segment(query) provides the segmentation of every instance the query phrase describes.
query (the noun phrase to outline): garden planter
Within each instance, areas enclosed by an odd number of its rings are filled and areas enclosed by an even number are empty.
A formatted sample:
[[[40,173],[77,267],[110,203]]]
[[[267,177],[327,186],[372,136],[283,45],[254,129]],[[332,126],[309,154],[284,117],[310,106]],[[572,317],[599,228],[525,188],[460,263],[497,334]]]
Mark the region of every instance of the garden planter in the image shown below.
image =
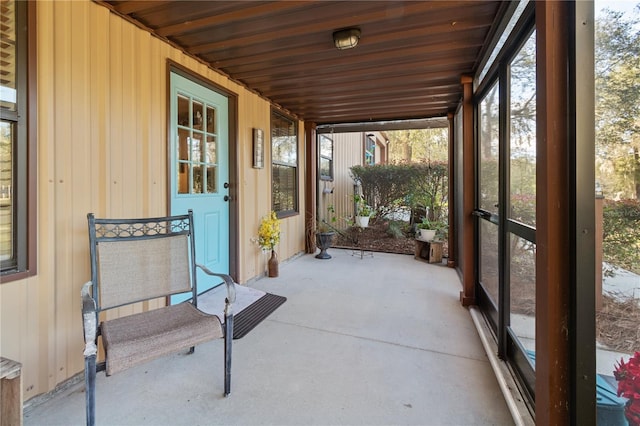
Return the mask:
[[[422,229],[418,229],[419,233],[417,238],[423,241],[430,241],[434,239],[435,238],[436,230]]]
[[[331,259],[331,256],[327,253],[327,249],[331,246],[334,234],[334,232],[318,232],[316,235],[316,244],[321,251],[318,255],[314,256],[319,259]]]
[[[369,223],[370,217],[368,216],[356,216],[355,219],[355,225],[361,228],[367,228]]]

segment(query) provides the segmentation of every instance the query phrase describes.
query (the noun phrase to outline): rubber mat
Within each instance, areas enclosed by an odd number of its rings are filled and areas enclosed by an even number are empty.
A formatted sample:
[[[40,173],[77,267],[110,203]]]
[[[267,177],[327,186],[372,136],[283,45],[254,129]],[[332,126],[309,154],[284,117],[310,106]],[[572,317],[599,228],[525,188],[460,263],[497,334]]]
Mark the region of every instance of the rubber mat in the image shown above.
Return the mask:
[[[279,296],[274,294],[266,293],[266,294],[242,310],[241,312],[234,316],[233,329],[233,339],[239,339],[247,334],[281,305],[287,300],[286,297]]]

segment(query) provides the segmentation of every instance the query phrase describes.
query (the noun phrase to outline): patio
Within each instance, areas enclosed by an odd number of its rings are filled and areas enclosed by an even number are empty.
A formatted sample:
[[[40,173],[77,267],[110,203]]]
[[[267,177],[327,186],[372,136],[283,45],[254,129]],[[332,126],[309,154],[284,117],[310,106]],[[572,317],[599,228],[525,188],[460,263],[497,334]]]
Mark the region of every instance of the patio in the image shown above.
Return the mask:
[[[193,355],[177,354],[107,378],[100,372],[97,382],[97,424],[131,424],[243,424],[337,424],[506,425],[513,421],[469,312],[459,303],[460,281],[453,269],[414,260],[412,256],[376,253],[371,257],[352,256],[351,250],[329,249],[334,259],[323,261],[306,254],[280,265],[280,277],[252,281],[249,286],[287,297],[288,301],[246,336],[234,342],[232,393],[226,400],[223,396],[222,339],[201,345]],[[85,424],[83,383],[76,383],[44,401],[29,401],[25,406],[24,425],[65,424]]]

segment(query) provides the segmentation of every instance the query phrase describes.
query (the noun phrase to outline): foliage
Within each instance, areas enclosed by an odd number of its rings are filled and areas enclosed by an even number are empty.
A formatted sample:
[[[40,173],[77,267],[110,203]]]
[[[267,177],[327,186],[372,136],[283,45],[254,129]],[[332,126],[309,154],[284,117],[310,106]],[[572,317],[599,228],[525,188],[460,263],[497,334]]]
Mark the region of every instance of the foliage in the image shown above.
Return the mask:
[[[414,165],[415,171],[412,177],[410,192],[407,194],[406,201],[407,206],[412,210],[414,216],[422,217],[424,212],[424,216],[432,220],[444,219],[443,207],[447,205],[448,195],[448,165],[443,162],[437,162],[435,163],[423,163]]]
[[[378,214],[383,217],[406,208],[424,210],[429,209],[433,218],[440,218],[441,208],[445,206],[447,201],[448,175],[447,163],[433,162],[431,163],[410,163],[386,164],[371,166],[354,166],[350,169],[354,178],[360,181],[364,198],[370,201],[375,199],[374,206]]]
[[[404,162],[420,162],[439,161],[446,162],[448,158],[448,128],[430,128],[426,129],[400,130],[387,132],[389,143],[389,158],[391,162],[399,163]]]
[[[405,238],[405,233],[403,231],[403,222],[399,221],[389,221],[388,226],[386,233],[388,235],[395,239],[401,238]]]
[[[603,210],[603,252],[605,261],[633,272],[640,274],[640,200],[625,200],[619,201],[605,200]]]
[[[424,217],[421,222],[417,225],[418,229],[435,230],[436,232],[436,238],[444,238],[448,232],[448,228],[447,224],[439,220],[434,220],[427,218],[429,217]]]
[[[356,211],[355,215],[358,216],[370,217],[374,212],[371,206],[368,205],[364,197],[356,193],[353,197],[354,202],[356,206]]]
[[[335,214],[335,209],[333,205],[327,205],[327,213],[326,218],[321,219],[317,221],[317,227],[316,229],[318,233],[326,233],[334,231],[335,225],[337,221],[337,218]]]
[[[637,352],[625,363],[623,359],[617,364],[613,374],[618,383],[617,394],[629,399],[625,408],[625,414],[631,426],[635,426],[640,425],[640,352]]]
[[[615,196],[621,198],[640,198],[640,112],[640,14],[640,7],[636,6],[635,13],[624,13],[608,10],[596,20],[595,35],[595,79],[596,97],[595,122],[596,126],[597,178],[607,196]]]
[[[271,211],[268,215],[264,216],[261,221],[258,232],[258,243],[264,251],[273,250],[275,246],[280,241],[280,222],[276,215],[275,211]]]

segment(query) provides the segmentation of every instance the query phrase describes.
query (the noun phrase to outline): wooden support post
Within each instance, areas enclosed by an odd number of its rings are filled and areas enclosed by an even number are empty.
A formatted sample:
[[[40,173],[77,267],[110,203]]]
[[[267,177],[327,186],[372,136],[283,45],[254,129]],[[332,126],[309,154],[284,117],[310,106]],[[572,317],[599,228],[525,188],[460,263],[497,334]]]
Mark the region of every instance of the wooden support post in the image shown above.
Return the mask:
[[[448,252],[447,265],[452,268],[456,268],[456,248],[455,243],[456,239],[455,212],[454,206],[455,202],[455,151],[454,149],[455,139],[454,113],[448,113],[447,117],[448,121],[449,137],[449,157],[448,162],[449,166],[448,177]]]
[[[568,101],[567,97],[568,51],[568,3],[559,1],[536,2],[537,56],[537,169],[536,237],[537,241],[536,271],[536,363],[535,404],[536,424],[547,425],[570,425],[570,417],[569,315],[570,309],[570,264],[567,258],[570,254],[569,185],[567,169],[568,161]]]
[[[474,141],[473,134],[474,130],[472,97],[473,93],[472,86],[473,78],[464,75],[461,80],[463,87],[463,133],[462,137],[463,143],[463,180],[462,184],[463,192],[463,209],[462,214],[463,218],[462,227],[462,244],[460,256],[461,260],[463,283],[463,289],[460,295],[460,300],[463,306],[475,305],[475,279],[474,232],[474,219],[473,215],[474,205]]]
[[[317,154],[316,127],[315,123],[305,122],[305,199],[305,249],[306,253],[315,253],[316,249],[316,244],[314,228],[317,216]]]

